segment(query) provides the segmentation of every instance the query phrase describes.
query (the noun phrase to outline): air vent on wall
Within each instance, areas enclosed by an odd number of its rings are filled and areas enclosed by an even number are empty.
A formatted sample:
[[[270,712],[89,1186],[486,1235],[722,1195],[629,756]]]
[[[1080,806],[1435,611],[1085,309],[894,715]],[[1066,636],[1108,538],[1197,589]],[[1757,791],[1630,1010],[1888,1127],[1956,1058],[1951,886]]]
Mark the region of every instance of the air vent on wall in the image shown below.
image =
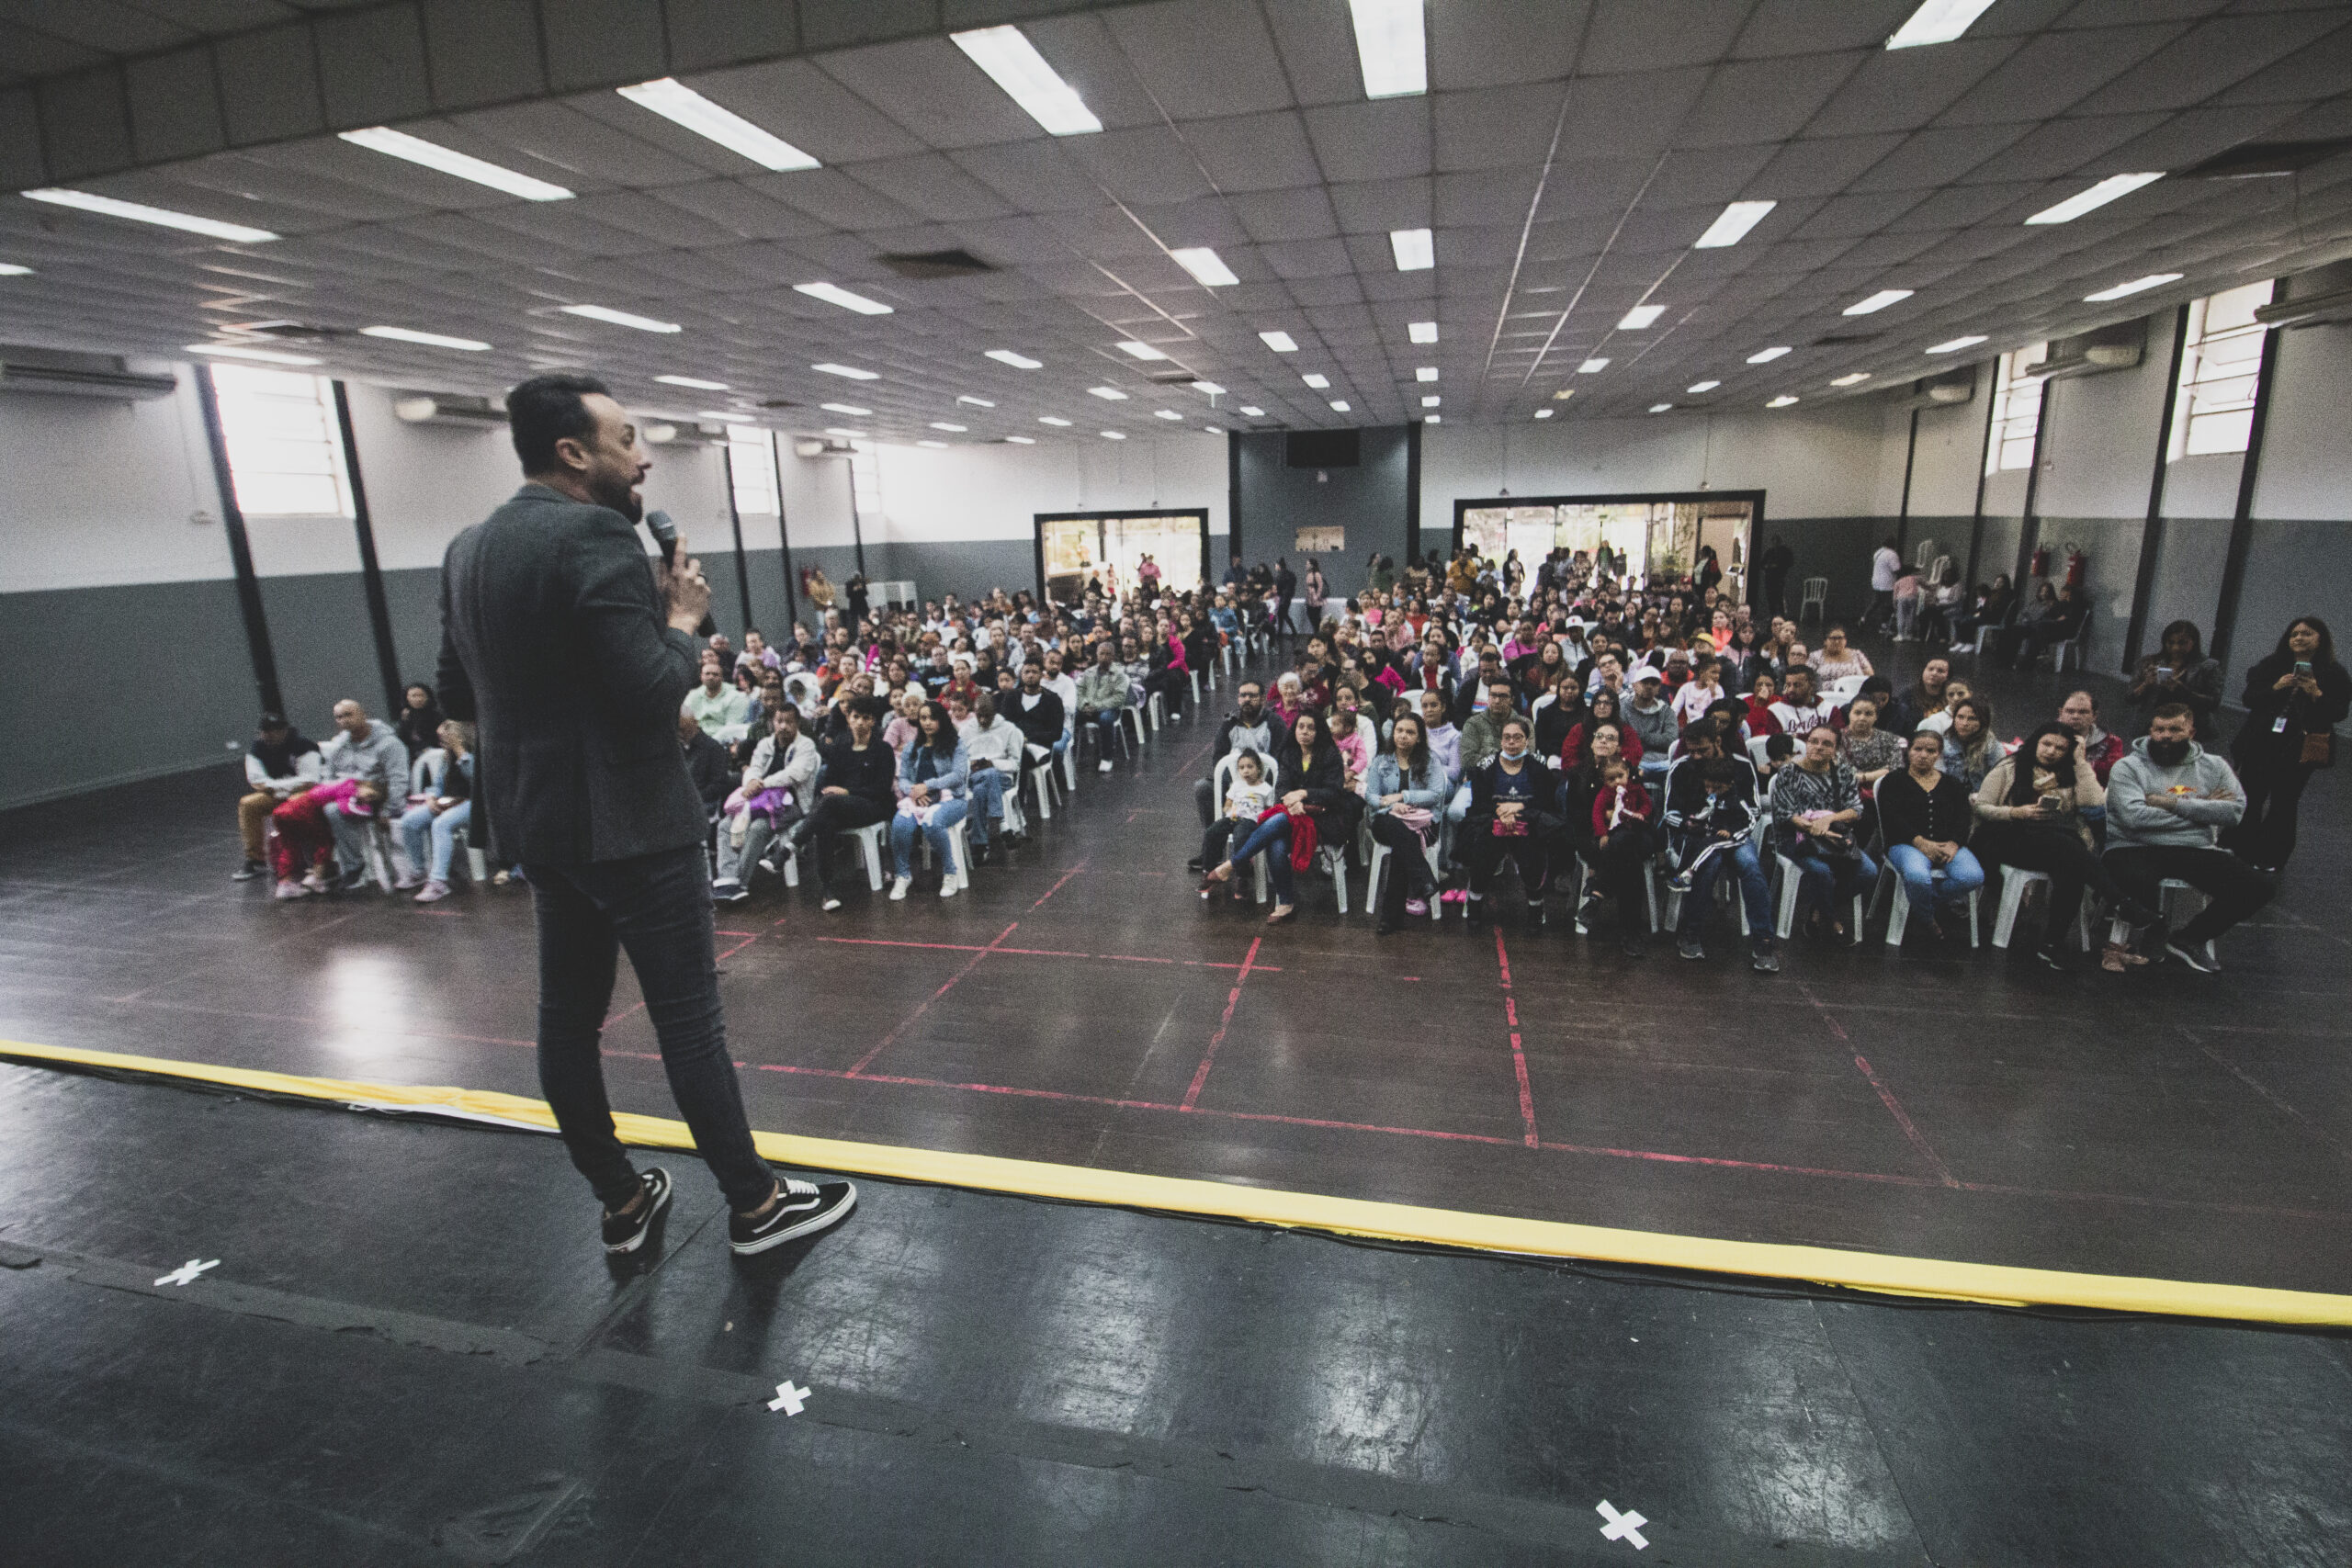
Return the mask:
[[[504,429],[508,423],[504,410],[486,397],[469,394],[396,392],[392,405],[394,415],[404,423],[483,430]]]
[[[177,386],[175,376],[168,373],[149,375],[129,371],[122,357],[12,346],[0,346],[0,390],[104,399],[120,401],[145,400],[172,395]]]
[[[1960,367],[1915,381],[1908,393],[1894,400],[1894,407],[1899,410],[1957,406],[1970,401],[1973,398],[1977,377],[1976,368],[1972,366]]]
[[[884,254],[877,258],[883,265],[903,278],[930,279],[977,276],[996,272],[997,268],[960,248],[930,252]]]
[[[1155,384],[1167,385],[1191,385],[1198,381],[1198,377],[1191,371],[1178,369],[1148,373],[1147,379]]]
[[[2301,327],[2352,321],[2352,262],[2335,264],[2287,279],[2278,291],[2284,296],[2256,310],[2256,320],[2269,328]]]
[[[2352,150],[2352,137],[2320,140],[2241,143],[2185,170],[2181,177],[2213,179],[2236,179],[2286,176]]]
[[[2044,379],[2089,376],[2139,366],[2145,353],[2147,319],[2138,318],[2083,333],[2052,340],[2042,362],[2023,367],[2021,374]]]

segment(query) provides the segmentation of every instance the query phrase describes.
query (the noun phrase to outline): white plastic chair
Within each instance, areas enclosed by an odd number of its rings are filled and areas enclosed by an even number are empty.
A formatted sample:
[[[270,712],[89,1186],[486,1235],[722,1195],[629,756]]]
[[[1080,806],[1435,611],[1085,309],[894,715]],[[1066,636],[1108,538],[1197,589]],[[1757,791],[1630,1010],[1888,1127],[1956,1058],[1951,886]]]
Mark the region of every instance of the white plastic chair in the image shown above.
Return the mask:
[[[1229,752],[1216,762],[1212,777],[1212,808],[1221,812],[1233,779],[1238,753]],[[1253,875],[1254,901],[1262,904],[1268,901],[1270,889],[1269,878],[1264,855],[1251,857],[1250,865]],[[1278,778],[1278,769],[1271,754],[1260,753],[1268,782],[1274,784]],[[1232,849],[1239,847],[1237,843],[1228,843],[1228,859]]]
[[[1872,891],[1870,914],[1875,918],[1881,904],[1892,895],[1892,902],[1887,915],[1884,940],[1885,946],[1900,948],[1911,912],[1909,897],[1891,860],[1882,859],[1879,878]],[[1981,889],[1972,889],[1967,899],[1969,944],[1973,950],[1980,945],[1979,913]],[[1937,880],[1943,880],[1946,874],[1939,867],[1932,874]]]
[[[1392,850],[1388,844],[1372,840],[1366,893],[1367,907],[1375,910],[1380,907],[1381,880]],[[1442,878],[1437,840],[1433,839],[1424,843],[1424,852],[1433,879],[1442,885]],[[1430,917],[1433,921],[1442,921],[1442,902],[1434,897],[1429,900]],[[1343,913],[1346,908],[1343,892],[1341,906]]]
[[[1783,942],[1791,937],[1801,891],[1802,871],[1797,863],[1787,854],[1775,852],[1775,868],[1781,881],[1776,920],[1776,936]],[[1864,939],[1863,930],[1867,907],[1866,897],[1858,889],[1852,899],[1852,916],[1849,925],[1850,942],[1860,944]]]
[[[887,820],[844,830],[846,834],[859,840],[867,871],[870,888],[877,893],[884,886],[883,842],[890,823]]]
[[[2185,881],[2167,878],[2160,883],[2159,897],[2162,908],[2168,924],[2172,923],[2172,908],[2177,896],[2187,895],[2198,898],[2200,909],[2207,901],[2201,892]],[[2130,923],[2120,918],[2113,918],[2110,923],[2109,942],[2120,944],[2128,941],[2132,931]],[[2210,964],[2217,962],[2213,942],[2210,940],[2202,945],[2201,953]]]
[[[958,818],[949,829],[950,851],[954,872],[964,888],[971,887],[969,842],[967,818]],[[917,837],[922,865],[928,870],[935,862],[929,834],[920,831]]]
[[[1828,683],[1825,694],[1826,699],[1843,708],[1860,693],[1867,678],[1859,673],[1838,678]]]
[[[1816,576],[1803,580],[1800,615],[1798,618],[1801,622],[1810,617],[1826,618],[1826,600],[1828,579]]]
[[[2047,873],[2006,866],[2000,868],[2002,887],[1992,940],[1994,948],[2007,949],[2028,889],[2038,885],[2046,888],[2052,881]],[[2087,897],[2079,906],[2075,924],[2079,946],[2087,951],[2091,947],[2090,915]]]

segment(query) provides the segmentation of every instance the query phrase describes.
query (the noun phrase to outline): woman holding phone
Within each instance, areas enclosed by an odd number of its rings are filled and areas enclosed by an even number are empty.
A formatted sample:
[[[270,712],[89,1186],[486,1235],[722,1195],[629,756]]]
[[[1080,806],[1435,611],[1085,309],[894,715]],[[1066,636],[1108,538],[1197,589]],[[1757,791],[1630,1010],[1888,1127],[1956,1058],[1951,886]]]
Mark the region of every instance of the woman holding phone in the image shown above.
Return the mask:
[[[2061,943],[2075,919],[2086,885],[2134,926],[2151,924],[2159,917],[2121,894],[2094,851],[2092,834],[2081,813],[2087,807],[2104,807],[2106,794],[2082,753],[2078,736],[2061,723],[2041,725],[1985,773],[1973,800],[1977,827],[1972,842],[1979,858],[2000,865],[2047,873],[2051,881],[2047,922],[2035,955],[2053,970],[2072,967]]]
[[[2215,735],[2214,718],[2224,694],[2223,675],[2219,662],[2204,654],[2199,628],[2186,619],[2174,621],[2164,627],[2158,652],[2142,659],[2129,694],[2137,711],[2136,733],[2145,733],[2154,708],[2173,702],[2190,706],[2199,737],[2210,739]]]
[[[2248,714],[2231,748],[2248,802],[2241,823],[2222,834],[2222,842],[2260,871],[2281,871],[2296,847],[2296,820],[2300,799],[2312,772],[2333,765],[2335,739],[2333,727],[2345,721],[2352,701],[2352,677],[2335,657],[2329,627],[2316,616],[2301,616],[2290,624],[2275,650],[2249,671],[2244,694]]]

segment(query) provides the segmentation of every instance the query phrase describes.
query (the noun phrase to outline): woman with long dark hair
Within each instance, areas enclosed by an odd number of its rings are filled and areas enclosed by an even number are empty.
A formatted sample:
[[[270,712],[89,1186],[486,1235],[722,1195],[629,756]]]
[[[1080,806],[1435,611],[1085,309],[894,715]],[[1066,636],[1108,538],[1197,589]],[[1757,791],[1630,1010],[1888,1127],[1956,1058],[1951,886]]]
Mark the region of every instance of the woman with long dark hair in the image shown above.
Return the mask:
[[[2145,733],[2155,707],[2177,702],[2190,707],[2198,735],[2210,740],[2215,733],[2214,720],[2224,694],[2224,678],[2220,663],[2204,653],[2199,627],[2185,618],[2164,626],[2158,650],[2142,659],[2129,694],[2137,711],[2137,732]]]
[[[1622,694],[1605,686],[1594,691],[1589,702],[1585,717],[1570,730],[1559,751],[1563,770],[1575,770],[1584,763],[1590,736],[1601,723],[1618,725],[1623,743],[1622,755],[1630,766],[1638,767],[1643,754],[1642,742],[1623,718]]]
[[[900,755],[898,770],[899,804],[889,830],[896,875],[888,897],[901,901],[911,883],[911,852],[918,831],[929,839],[942,867],[941,897],[953,897],[961,886],[953,855],[951,828],[966,815],[968,794],[968,757],[962,740],[944,707],[936,701],[922,701],[916,707],[916,732]]]
[[[1450,792],[1446,772],[1432,754],[1419,715],[1401,710],[1394,721],[1388,745],[1373,761],[1366,784],[1373,838],[1391,851],[1388,879],[1379,899],[1376,934],[1389,934],[1397,929],[1401,916],[1426,917],[1429,900],[1437,890],[1424,848],[1434,840],[1441,828],[1439,815]]]
[[[1627,956],[1639,957],[1646,953],[1647,916],[1643,869],[1656,852],[1655,828],[1649,818],[1627,812],[1604,830],[1595,822],[1593,806],[1603,787],[1602,771],[1611,763],[1624,763],[1624,733],[1614,719],[1595,721],[1586,740],[1584,762],[1566,775],[1560,794],[1566,840],[1590,872],[1585,894],[1575,917],[1576,929],[1583,935],[1590,918],[1603,904],[1613,901],[1618,914],[1620,943]]]
[[[2044,873],[2051,877],[2049,915],[2036,955],[2052,969],[2072,966],[2060,943],[2074,922],[2086,885],[2109,903],[2117,914],[2136,927],[2154,923],[2158,915],[2122,894],[2096,853],[2085,810],[2105,807],[2106,795],[2072,729],[2055,721],[2041,725],[1986,772],[1973,801],[1978,827],[1972,842],[1981,861]],[[1976,699],[1962,704],[1963,714]]]
[[[409,683],[404,689],[402,708],[393,727],[413,761],[440,744],[438,732],[445,719],[431,686],[420,682]]]
[[[1228,857],[1206,873],[1202,887],[1207,892],[1230,880],[1253,854],[1265,854],[1275,906],[1267,918],[1268,924],[1285,921],[1296,916],[1292,839],[1305,822],[1315,823],[1318,835],[1324,824],[1336,825],[1344,819],[1346,786],[1343,762],[1316,713],[1298,714],[1288,733],[1275,740],[1280,809],[1270,813]]]
[[[2329,628],[2320,617],[2305,615],[2291,622],[2273,652],[2250,669],[2244,692],[2248,715],[2231,748],[2247,799],[2244,818],[2221,840],[2257,869],[2281,871],[2296,847],[2296,821],[2300,799],[2312,772],[2333,765],[2335,744],[2334,727],[2344,722],[2352,705],[2352,677],[2336,659]]]

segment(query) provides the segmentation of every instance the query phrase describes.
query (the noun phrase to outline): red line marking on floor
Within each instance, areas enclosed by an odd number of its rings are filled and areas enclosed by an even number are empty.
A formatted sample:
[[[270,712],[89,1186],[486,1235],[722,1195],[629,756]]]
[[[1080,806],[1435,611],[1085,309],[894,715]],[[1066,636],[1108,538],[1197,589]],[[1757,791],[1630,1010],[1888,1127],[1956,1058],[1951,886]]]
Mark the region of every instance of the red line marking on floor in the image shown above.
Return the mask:
[[[1962,1185],[1920,1133],[1890,1088],[1878,1077],[1866,1058],[1858,1054],[1853,1058],[1857,1066],[1878,1093],[1883,1101],[1917,1153],[1935,1168],[1943,1186],[1956,1188]]]
[[[1524,1129],[1523,1143],[1530,1147],[1540,1146],[1531,1086],[1514,998],[1510,995],[1511,981],[1508,954],[1502,931],[1498,928],[1495,936],[1501,987],[1505,993],[1506,1013],[1521,1117]]]
[[[1218,1025],[1211,1039],[1182,1103],[1182,1110],[1188,1111],[1194,1110],[1212,1066],[1215,1055],[1227,1032],[1242,989],[1263,939],[1254,938],[1238,970]]]
[[[641,998],[640,1000],[619,1012],[608,1015],[600,1027],[607,1029],[639,1011],[646,1006],[645,1002]]]
[[[722,963],[749,945],[758,938],[752,933],[720,933],[724,934],[741,934],[743,939],[733,946],[715,955],[715,962]]]
[[[1082,860],[1069,870],[1042,896],[1032,906],[1033,910],[1040,907],[1083,870],[1086,863]]]
[[[953,975],[887,1034],[849,1070],[849,1076],[856,1077],[891,1043],[916,1022],[939,1000],[978,965],[999,943],[1002,942],[1017,927],[1018,921],[1008,924],[990,945],[978,951]]]
[[[818,942],[864,945],[880,945],[904,948],[993,953],[997,955],[1039,956],[1114,962],[1129,962],[1231,969],[1241,967],[1230,962],[1193,961],[1141,955],[1104,953],[1069,950],[1040,950],[1003,946],[918,942],[831,937],[819,937]],[[1283,966],[1251,964],[1251,973],[1283,973]]]
[[[966,952],[982,952],[988,950],[982,945],[939,942],[832,937],[820,937],[816,940],[821,942],[864,945],[880,945],[895,947]]]

